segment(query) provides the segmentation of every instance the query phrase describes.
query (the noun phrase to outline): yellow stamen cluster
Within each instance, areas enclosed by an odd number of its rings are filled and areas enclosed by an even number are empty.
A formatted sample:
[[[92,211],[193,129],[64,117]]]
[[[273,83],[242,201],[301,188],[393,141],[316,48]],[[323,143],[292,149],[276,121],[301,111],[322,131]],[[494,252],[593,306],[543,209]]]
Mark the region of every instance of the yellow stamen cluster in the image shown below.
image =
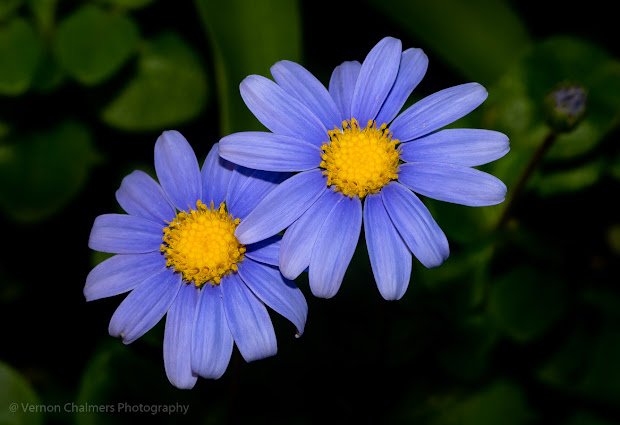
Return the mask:
[[[362,198],[370,193],[375,193],[391,180],[397,179],[400,151],[397,146],[400,141],[391,139],[392,135],[386,125],[382,124],[378,130],[375,121],[371,120],[363,130],[353,118],[350,123],[346,121],[343,122],[343,130],[336,128],[329,132],[330,140],[322,145],[322,161],[320,167],[325,169],[324,173],[328,178],[327,185],[333,185],[344,194],[352,197],[356,195]]]
[[[165,229],[161,251],[165,253],[168,267],[172,267],[183,275],[183,279],[187,282],[192,282],[199,287],[209,281],[213,284],[219,284],[222,277],[231,271],[237,271],[237,263],[243,259],[245,247],[239,243],[234,234],[239,221],[228,214],[224,203],[220,204],[219,209],[215,209],[212,201],[209,208],[199,200],[196,205],[196,210],[190,209],[189,213],[181,211]]]

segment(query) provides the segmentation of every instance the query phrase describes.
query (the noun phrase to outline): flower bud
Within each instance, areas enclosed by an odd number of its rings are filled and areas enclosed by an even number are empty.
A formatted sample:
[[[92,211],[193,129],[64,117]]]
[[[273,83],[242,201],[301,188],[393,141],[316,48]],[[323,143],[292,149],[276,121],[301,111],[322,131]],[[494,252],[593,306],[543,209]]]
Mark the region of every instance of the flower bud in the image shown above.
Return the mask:
[[[545,98],[544,105],[545,118],[548,125],[555,131],[559,133],[572,131],[582,119],[585,113],[587,96],[585,89],[577,84],[562,84]]]

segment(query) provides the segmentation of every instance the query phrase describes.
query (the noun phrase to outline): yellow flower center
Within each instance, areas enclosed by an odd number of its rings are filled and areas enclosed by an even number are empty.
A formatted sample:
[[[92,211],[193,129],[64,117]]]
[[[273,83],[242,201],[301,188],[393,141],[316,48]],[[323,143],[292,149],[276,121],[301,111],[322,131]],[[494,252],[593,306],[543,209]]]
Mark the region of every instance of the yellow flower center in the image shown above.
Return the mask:
[[[209,208],[198,199],[195,210],[190,209],[189,214],[182,211],[178,213],[173,221],[165,228],[161,251],[165,253],[168,267],[172,267],[183,275],[183,279],[187,282],[192,282],[199,287],[209,281],[213,284],[219,284],[222,277],[231,271],[237,271],[237,263],[243,259],[245,248],[233,235],[240,221],[228,214],[224,203],[220,204],[219,209],[215,209],[212,201]]]
[[[378,130],[375,123],[372,119],[363,130],[354,118],[350,123],[346,121],[343,122],[343,130],[336,128],[329,132],[330,140],[322,145],[322,161],[320,165],[328,179],[328,186],[334,185],[336,189],[351,197],[356,195],[362,198],[370,193],[377,193],[384,185],[398,177],[399,155],[398,140],[392,140],[392,136],[386,124],[382,124]]]

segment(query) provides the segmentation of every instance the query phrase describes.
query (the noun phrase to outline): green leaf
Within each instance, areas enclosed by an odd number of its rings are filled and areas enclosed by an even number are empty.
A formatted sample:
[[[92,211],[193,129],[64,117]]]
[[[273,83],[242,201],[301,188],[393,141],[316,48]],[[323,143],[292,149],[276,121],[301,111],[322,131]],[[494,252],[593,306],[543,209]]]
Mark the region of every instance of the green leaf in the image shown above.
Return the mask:
[[[105,0],[105,2],[111,5],[116,6],[121,8],[132,9],[137,9],[145,7],[156,1],[154,0]]]
[[[490,292],[488,306],[488,312],[498,329],[513,340],[520,342],[528,342],[540,337],[554,324],[560,319],[566,310],[567,302],[566,290],[561,281],[548,273],[525,266],[514,269],[494,280]]]
[[[545,384],[570,395],[605,403],[615,407],[620,400],[620,364],[617,360],[620,355],[620,333],[617,328],[617,321],[605,322],[593,334],[592,329],[583,324],[577,326],[559,349],[539,371],[538,376]]]
[[[490,363],[489,358],[499,338],[488,317],[483,315],[476,315],[459,320],[454,335],[447,335],[441,338],[446,340],[438,354],[439,360],[442,368],[452,375],[462,380],[474,381],[480,379],[488,369]]]
[[[537,146],[548,131],[544,120],[543,99],[561,83],[572,83],[581,85],[587,92],[586,116],[574,132],[560,135],[548,153],[548,159],[557,160],[573,159],[592,150],[602,138],[617,124],[620,117],[620,95],[614,93],[612,89],[616,87],[620,90],[620,62],[616,61],[606,52],[594,45],[578,39],[566,37],[553,37],[538,44],[520,59],[519,63],[501,78],[497,84],[489,89],[489,98],[485,104],[486,126],[506,133],[511,139],[511,146],[519,148]]]
[[[89,425],[110,424],[119,425],[136,423],[136,415],[154,415],[144,409],[141,413],[130,414],[132,410],[142,407],[147,409],[167,406],[177,409],[175,413],[159,412],[157,423],[206,423],[205,418],[216,419],[214,423],[225,423],[225,418],[218,417],[208,409],[202,409],[205,405],[204,399],[200,399],[198,393],[190,391],[183,392],[172,386],[167,379],[161,354],[161,334],[158,348],[145,346],[143,339],[153,333],[152,329],[137,342],[139,349],[122,344],[120,340],[107,337],[105,343],[99,345],[85,366],[75,400],[75,406],[100,406],[108,412],[92,409],[74,410],[74,417],[76,425]],[[216,405],[222,400],[223,384],[219,382],[209,382],[209,387],[214,391],[213,396],[207,403],[211,402]]]
[[[21,4],[23,0],[3,0],[0,4],[0,21],[5,19],[11,15]]]
[[[525,425],[533,422],[536,417],[528,405],[524,394],[520,387],[509,381],[497,381],[474,393],[462,398],[455,397],[445,399],[434,406],[435,414],[430,416],[430,420],[419,422],[434,425]]]
[[[10,124],[4,121],[0,120],[0,139],[4,138],[5,137],[10,133],[11,129],[11,128]],[[2,151],[1,144],[0,145],[0,156]]]
[[[43,54],[36,72],[35,77],[32,83],[32,89],[37,92],[44,93],[49,93],[60,87],[67,79],[67,73],[60,66],[55,59],[49,50]]]
[[[435,1],[431,0],[413,1],[389,0],[365,0],[422,43],[418,46],[440,57],[443,61],[468,78],[484,84],[491,83],[504,73],[530,44],[530,39],[527,28],[510,6],[510,2],[493,0],[477,0],[465,2],[454,0]]]
[[[609,173],[614,179],[619,180],[620,180],[620,154],[617,154],[611,162],[610,166],[609,167]]]
[[[177,34],[173,32],[165,32],[148,42],[140,54],[137,74],[122,90],[119,95],[102,110],[102,119],[109,125],[123,130],[134,131],[146,131],[164,129],[183,123],[197,117],[204,107],[207,99],[207,79],[205,70],[196,51]]]
[[[44,423],[41,412],[38,408],[40,405],[36,394],[26,379],[17,371],[8,365],[0,361],[0,404],[2,407],[0,410],[0,424],[7,425],[36,425]]]
[[[41,54],[42,50],[41,42],[30,23],[22,18],[15,18],[6,24],[0,26],[0,95],[4,95],[17,96],[27,91],[34,77]]]
[[[585,411],[578,411],[569,418],[563,425],[613,425],[616,423],[610,421],[604,420],[592,414]]]
[[[584,324],[578,322],[561,343],[561,345],[549,359],[537,372],[538,379],[547,385],[553,388],[570,393],[574,392],[578,381],[582,375],[584,367],[587,361],[587,355],[592,343],[592,338]]]
[[[239,0],[221,1],[195,0],[195,4],[212,46],[214,57],[222,135],[237,131],[245,131],[263,128],[245,105],[239,93],[239,85],[244,78],[250,74],[269,75],[269,69],[275,62],[285,59],[299,62],[301,55],[301,27],[299,2],[295,0],[271,0],[253,1]]]
[[[607,242],[612,252],[618,256],[620,256],[620,223],[617,223],[610,226],[607,230],[607,234],[606,236]]]
[[[15,221],[27,222],[45,219],[62,208],[83,188],[95,158],[89,129],[78,122],[66,121],[47,131],[41,131],[27,135],[20,140],[12,140],[0,146],[0,204]]]
[[[584,119],[573,132],[559,135],[545,157],[543,161],[571,162],[593,151],[598,145],[617,125],[620,119],[620,95],[612,91],[620,87],[620,63],[596,45],[571,37],[552,37],[537,44],[526,54],[493,86],[489,88],[489,96],[484,105],[484,116],[482,127],[501,131],[511,139],[511,150],[505,157],[482,168],[504,181],[508,188],[507,201],[512,197],[511,192],[538,147],[550,132],[544,120],[543,103],[546,96],[560,84],[566,82],[582,86],[587,92],[586,110]],[[504,202],[499,208],[483,209],[490,214],[487,222],[496,223],[508,203]],[[584,172],[592,178],[596,172],[593,168]],[[533,183],[527,188],[534,188]]]
[[[603,160],[595,160],[587,163],[583,165],[566,170],[542,173],[534,180],[532,181],[532,185],[541,197],[547,197],[580,191],[592,186],[601,178],[604,173],[606,162]]]
[[[488,238],[484,240],[479,240],[477,244],[468,245],[468,249],[451,253],[447,260],[439,267],[431,269],[422,266],[414,260],[413,276],[418,276],[421,283],[433,292],[442,296],[443,309],[450,314],[461,314],[469,312],[483,301],[488,283],[488,267],[494,251],[492,241]]]
[[[81,7],[62,21],[57,30],[54,40],[54,50],[57,60],[70,75],[84,85],[94,85],[102,82],[110,77],[121,68],[135,52],[140,41],[138,28],[131,18],[121,14],[108,12],[92,4],[88,4]]]
[[[583,377],[577,388],[579,392],[590,398],[592,398],[615,405],[620,401],[620,364],[617,360],[620,355],[620,332],[613,326],[609,326],[608,328],[604,328],[600,331],[597,339],[591,347],[591,351],[587,368]]]
[[[52,33],[55,23],[55,17],[56,7],[59,0],[26,0],[26,4],[29,8],[33,16],[37,26],[42,33],[48,35]]]

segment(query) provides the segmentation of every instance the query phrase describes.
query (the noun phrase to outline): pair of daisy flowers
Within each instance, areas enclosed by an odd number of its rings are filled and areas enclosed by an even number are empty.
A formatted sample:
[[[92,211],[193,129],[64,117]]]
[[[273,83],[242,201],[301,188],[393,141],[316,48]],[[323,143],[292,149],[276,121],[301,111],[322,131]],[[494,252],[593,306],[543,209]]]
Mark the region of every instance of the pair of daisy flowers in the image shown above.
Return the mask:
[[[201,169],[189,142],[177,131],[165,131],[155,143],[155,169],[159,183],[139,170],[125,177],[115,197],[127,214],[106,214],[96,217],[89,240],[90,249],[117,254],[96,266],[87,277],[84,293],[88,301],[130,292],[112,316],[108,331],[128,344],[145,334],[166,315],[163,349],[166,374],[171,383],[180,388],[193,388],[198,376],[217,379],[226,371],[235,343],[246,362],[276,354],[277,342],[266,305],[292,322],[301,336],[308,313],[305,297],[293,281],[306,269],[312,294],[328,299],[337,293],[360,236],[362,221],[373,273],[380,293],[387,301],[402,298],[410,279],[413,254],[425,267],[437,267],[450,255],[446,237],[416,193],[443,201],[472,206],[494,205],[503,201],[507,190],[499,179],[473,168],[504,156],[509,150],[508,137],[492,130],[440,129],[469,113],[486,99],[486,90],[477,83],[459,85],[428,96],[399,114],[403,105],[425,74],[429,60],[420,48],[402,51],[401,41],[387,36],[371,50],[363,62],[345,62],[335,68],[327,90],[309,71],[294,62],[280,61],[271,68],[273,80],[255,75],[247,77],[239,86],[246,105],[270,132],[241,132],[224,137],[211,149]]]

